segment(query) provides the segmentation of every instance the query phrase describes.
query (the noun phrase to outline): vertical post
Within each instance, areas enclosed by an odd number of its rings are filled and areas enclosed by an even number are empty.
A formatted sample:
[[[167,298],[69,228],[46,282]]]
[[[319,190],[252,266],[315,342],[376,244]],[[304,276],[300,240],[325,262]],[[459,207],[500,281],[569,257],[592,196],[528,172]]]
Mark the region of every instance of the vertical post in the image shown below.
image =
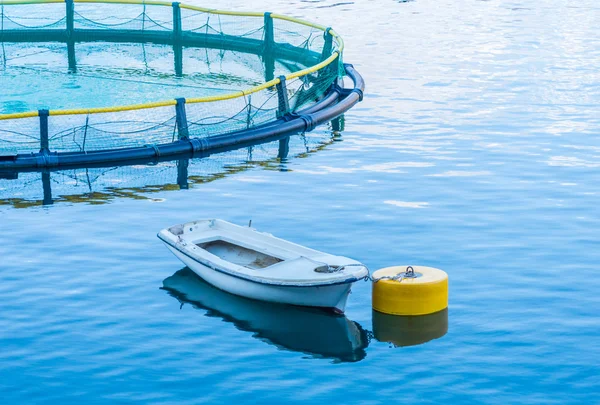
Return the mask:
[[[286,84],[286,79],[283,75],[279,77],[280,82],[276,86],[278,97],[278,104],[277,117],[280,118],[287,114],[290,111],[288,94]]]
[[[174,2],[172,3],[173,13],[173,32],[174,40],[178,42],[181,38],[182,28],[180,3],[178,2]]]
[[[340,115],[332,120],[331,122],[332,130],[337,133],[344,131],[345,121],[344,115]]]
[[[45,153],[49,152],[49,135],[48,124],[49,110],[39,110],[38,113],[40,121],[40,152]]]
[[[188,173],[189,159],[181,159],[177,161],[177,183],[181,189],[189,189],[188,177]]]
[[[184,139],[189,137],[188,124],[186,111],[185,106],[185,98],[179,98],[175,100],[177,101],[176,108],[176,122],[178,133],[178,139]]]
[[[173,14],[173,43],[174,57],[175,73],[177,77],[183,76],[183,51],[181,43],[182,35],[181,9],[179,2],[172,2]]]
[[[324,44],[321,56],[321,61],[325,60],[326,59],[330,56],[331,56],[333,47],[333,37],[331,33],[330,34],[331,28],[327,28],[324,33]]]
[[[73,73],[77,71],[76,62],[75,48],[74,33],[74,0],[65,0],[66,10],[66,39],[68,55],[68,62],[69,72]]]
[[[53,203],[52,192],[50,178],[50,172],[46,170],[41,173],[42,184],[43,188],[43,200],[42,204],[45,205],[52,205]]]
[[[77,66],[75,52],[75,45],[74,41],[70,40],[67,42],[68,60],[68,69],[69,73],[75,73],[77,70]]]
[[[278,159],[279,157],[280,161],[287,159],[289,151],[289,146],[290,138],[289,136],[279,140]]]
[[[3,36],[4,32],[4,4],[0,4],[0,42],[2,42],[2,52],[3,50],[2,58],[0,59],[2,62],[2,66],[6,67],[6,56],[4,52],[4,46],[3,42],[4,42]]]
[[[332,28],[328,27],[324,33],[324,44],[321,56],[321,61],[325,60],[331,56],[333,51],[333,37],[331,33]],[[320,77],[324,76],[326,77],[330,77],[330,74],[334,72],[338,65],[337,63],[331,63],[319,71],[318,76]]]
[[[252,121],[251,117],[252,105],[252,94],[248,95],[247,112],[246,119],[247,129],[249,129],[251,125]]]
[[[265,81],[270,81],[274,79],[275,64],[274,51],[274,31],[273,20],[269,11],[264,14],[264,32],[263,59],[265,66]]]
[[[66,10],[66,28],[67,38],[72,38],[74,30],[74,1],[72,0],[65,0]]]

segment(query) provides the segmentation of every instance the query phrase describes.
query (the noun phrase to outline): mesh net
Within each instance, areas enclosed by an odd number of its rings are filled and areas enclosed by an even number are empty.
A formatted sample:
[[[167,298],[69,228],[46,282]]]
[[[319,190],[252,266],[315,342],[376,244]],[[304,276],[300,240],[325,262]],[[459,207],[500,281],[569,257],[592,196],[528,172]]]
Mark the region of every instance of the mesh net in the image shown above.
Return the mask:
[[[46,143],[51,152],[81,152],[170,143],[183,136],[206,137],[243,130],[275,120],[285,114],[298,111],[318,101],[341,74],[341,44],[338,37],[320,27],[280,16],[249,13],[233,15],[182,5],[161,4],[71,3],[2,4],[0,0],[0,107],[0,155],[36,152]],[[186,135],[178,127],[178,110],[172,101],[177,98],[185,98]],[[289,110],[283,111],[275,84],[282,75],[288,78],[282,91],[289,101]],[[47,130],[41,122],[37,110],[49,110]],[[122,107],[136,104],[136,109]]]
[[[224,153],[216,154],[206,158],[177,160],[150,165],[119,166],[103,168],[85,168],[65,170],[49,173],[21,173],[11,178],[3,178],[0,171],[0,206],[12,206],[16,208],[23,208],[60,202],[102,204],[117,198],[127,198],[153,200],[158,192],[191,188],[223,178],[257,168],[268,170],[288,170],[279,157],[279,142],[276,141]],[[338,135],[326,130],[322,130],[303,135],[289,138],[289,146],[288,159],[304,158],[325,148],[337,139]]]

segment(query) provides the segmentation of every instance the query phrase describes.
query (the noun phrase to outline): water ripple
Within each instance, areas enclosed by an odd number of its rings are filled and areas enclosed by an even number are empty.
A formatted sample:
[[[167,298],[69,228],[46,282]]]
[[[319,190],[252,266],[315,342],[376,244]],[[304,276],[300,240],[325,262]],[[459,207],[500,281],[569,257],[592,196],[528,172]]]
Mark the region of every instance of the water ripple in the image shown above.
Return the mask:
[[[383,404],[401,402],[506,404],[600,403],[600,347],[598,336],[600,230],[600,141],[597,134],[600,123],[600,41],[597,2],[526,1],[357,1],[342,5],[338,0],[309,1],[254,2],[251,7],[285,13],[335,27],[346,39],[345,59],[364,74],[367,84],[365,100],[345,116],[345,130],[328,146],[303,158],[244,165],[222,174],[199,176],[188,190],[155,185],[87,199],[88,205],[67,199],[49,208],[25,202],[42,198],[29,184],[40,180],[25,175],[20,189],[2,188],[27,209],[1,205],[0,284],[0,393],[6,403],[303,403]],[[305,346],[309,339],[296,340],[275,322],[257,328],[256,319],[237,312],[215,311],[195,298],[181,303],[160,287],[182,267],[156,240],[157,229],[202,217],[218,217],[257,228],[301,244],[364,261],[372,270],[401,263],[424,264],[444,269],[450,274],[450,300],[446,334],[420,345],[404,346],[372,338],[367,346],[343,351],[345,363],[320,344]],[[357,283],[350,298],[344,328],[373,332],[376,320],[371,311],[369,283]],[[225,0],[219,8],[248,9],[248,2]],[[319,128],[314,136],[330,137],[326,128]]]

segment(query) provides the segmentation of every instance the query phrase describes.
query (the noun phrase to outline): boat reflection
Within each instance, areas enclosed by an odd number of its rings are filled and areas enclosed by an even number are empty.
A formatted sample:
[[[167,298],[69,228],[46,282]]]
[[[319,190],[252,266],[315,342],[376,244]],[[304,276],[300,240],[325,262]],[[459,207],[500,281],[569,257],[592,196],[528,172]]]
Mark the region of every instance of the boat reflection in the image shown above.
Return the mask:
[[[390,315],[378,312],[374,310],[372,315],[373,323],[373,335],[377,341],[391,343],[397,347],[411,346],[425,343],[434,339],[440,338],[446,334],[448,330],[448,308],[432,314],[419,316],[404,316]]]
[[[335,315],[321,310],[263,302],[233,295],[211,286],[186,267],[178,271],[163,281],[163,288],[182,303],[189,303],[198,309],[205,310],[207,316],[215,316],[234,324],[237,329],[254,333],[253,337],[274,345],[281,349],[309,354],[313,357],[333,359],[337,362],[354,362],[362,360],[366,355],[365,349],[368,344],[368,334],[359,324],[350,320],[344,316]]]

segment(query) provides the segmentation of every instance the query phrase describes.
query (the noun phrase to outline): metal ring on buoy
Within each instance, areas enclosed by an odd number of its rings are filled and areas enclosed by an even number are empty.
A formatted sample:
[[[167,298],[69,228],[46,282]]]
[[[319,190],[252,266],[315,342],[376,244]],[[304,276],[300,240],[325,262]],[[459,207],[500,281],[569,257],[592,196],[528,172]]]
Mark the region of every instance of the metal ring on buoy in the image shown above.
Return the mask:
[[[378,270],[373,273],[372,296],[372,306],[374,310],[387,314],[398,315],[422,315],[435,313],[448,307],[448,275],[443,271],[435,268],[420,266],[395,266]]]

